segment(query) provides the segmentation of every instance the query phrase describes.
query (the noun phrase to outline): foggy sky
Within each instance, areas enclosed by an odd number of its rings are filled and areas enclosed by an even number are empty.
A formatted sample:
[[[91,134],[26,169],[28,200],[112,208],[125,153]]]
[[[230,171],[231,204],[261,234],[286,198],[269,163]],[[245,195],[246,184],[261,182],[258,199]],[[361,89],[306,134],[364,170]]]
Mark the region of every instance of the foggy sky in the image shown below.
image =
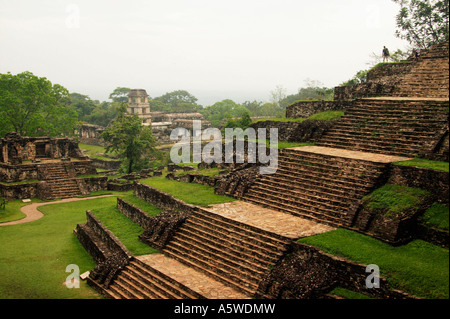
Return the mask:
[[[395,17],[400,8],[392,0],[230,0],[226,1],[208,0],[132,0],[126,1],[0,0],[0,73],[28,71],[62,85],[70,91],[89,95],[92,99],[107,100],[110,93],[117,87],[144,88],[152,98],[177,89],[187,90],[199,99],[198,103],[206,106],[228,98],[240,103],[246,100],[270,100],[270,92],[277,86],[285,87],[287,94],[292,94],[305,85],[305,79],[320,81],[324,86],[333,87],[352,77],[357,71],[368,68],[372,52],[380,54],[384,44],[392,51],[406,48],[408,43],[395,37]]]

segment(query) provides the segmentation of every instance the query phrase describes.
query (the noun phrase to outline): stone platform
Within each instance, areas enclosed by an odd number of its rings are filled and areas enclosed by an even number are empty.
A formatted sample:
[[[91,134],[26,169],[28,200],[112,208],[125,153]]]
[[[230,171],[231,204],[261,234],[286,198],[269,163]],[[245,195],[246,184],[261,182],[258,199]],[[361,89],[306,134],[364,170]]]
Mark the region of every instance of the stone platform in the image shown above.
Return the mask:
[[[249,296],[239,292],[233,288],[229,287],[194,269],[185,265],[174,259],[167,257],[162,254],[153,254],[149,255],[146,255],[135,257],[142,262],[157,270],[203,296],[208,299],[249,299]]]
[[[232,202],[212,205],[204,209],[213,213],[245,224],[253,226],[263,230],[268,231],[287,238],[294,239],[310,236],[333,230],[334,228],[329,226],[288,214],[243,201]]]
[[[302,147],[297,147],[289,148],[287,149],[298,150],[304,152],[308,152],[317,154],[333,156],[352,159],[359,160],[369,161],[377,163],[388,163],[400,161],[406,161],[412,158],[406,157],[389,155],[359,151],[353,151],[345,149],[327,147],[315,146],[304,146]]]

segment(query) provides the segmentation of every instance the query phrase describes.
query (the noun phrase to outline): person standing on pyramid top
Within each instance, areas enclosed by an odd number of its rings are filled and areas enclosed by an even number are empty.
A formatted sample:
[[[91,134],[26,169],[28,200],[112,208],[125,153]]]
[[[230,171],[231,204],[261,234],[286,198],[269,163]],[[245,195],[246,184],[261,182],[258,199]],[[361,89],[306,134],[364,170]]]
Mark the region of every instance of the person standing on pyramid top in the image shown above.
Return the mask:
[[[389,55],[389,51],[384,45],[382,52],[383,59],[383,63],[386,62],[388,62],[389,57],[390,53]]]

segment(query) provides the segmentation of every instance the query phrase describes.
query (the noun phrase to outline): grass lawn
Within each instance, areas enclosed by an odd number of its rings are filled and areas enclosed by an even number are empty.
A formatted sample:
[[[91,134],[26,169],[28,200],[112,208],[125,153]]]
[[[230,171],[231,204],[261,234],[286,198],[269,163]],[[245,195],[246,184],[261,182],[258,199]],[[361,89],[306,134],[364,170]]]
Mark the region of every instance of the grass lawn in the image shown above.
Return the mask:
[[[391,287],[425,298],[449,298],[449,251],[441,247],[419,240],[415,240],[403,246],[395,247],[365,235],[343,229],[338,229],[322,234],[300,239],[299,242],[318,247],[327,253],[346,258],[355,262],[365,264],[377,264],[380,268],[380,275],[388,280]]]
[[[101,146],[84,144],[79,144],[79,148],[82,150],[85,155],[90,157],[91,158],[95,158],[104,160],[109,161],[118,160],[116,159],[112,159],[104,156],[105,153],[106,155],[106,148]],[[110,155],[115,155],[115,153],[111,151]]]
[[[41,219],[30,223],[0,227],[0,299],[46,299],[87,298],[103,298],[84,282],[81,281],[80,289],[68,289],[64,283],[69,273],[64,272],[68,264],[78,264],[81,273],[92,270],[95,266],[93,259],[85,250],[73,233],[77,223],[86,223],[86,210],[93,210],[113,206],[116,202],[116,197],[110,197],[69,203],[47,205],[39,208],[44,215]]]
[[[22,206],[30,204],[31,203],[23,203],[22,200],[18,199],[16,200],[9,201],[6,205],[5,210],[0,210],[0,223],[8,222],[23,219],[26,215],[19,210]],[[32,199],[32,203],[35,203],[42,202],[40,199]]]
[[[208,186],[192,183],[186,183],[170,180],[169,180],[163,176],[159,176],[141,180],[140,183],[146,184],[170,194],[179,199],[189,204],[200,206],[206,206],[221,203],[235,201],[236,199],[226,196],[218,195],[214,193],[214,188]]]
[[[406,166],[410,166],[426,168],[443,171],[448,172],[449,172],[449,162],[441,161],[436,161],[418,158],[414,158],[414,159],[404,161],[394,162],[393,164],[397,165]]]

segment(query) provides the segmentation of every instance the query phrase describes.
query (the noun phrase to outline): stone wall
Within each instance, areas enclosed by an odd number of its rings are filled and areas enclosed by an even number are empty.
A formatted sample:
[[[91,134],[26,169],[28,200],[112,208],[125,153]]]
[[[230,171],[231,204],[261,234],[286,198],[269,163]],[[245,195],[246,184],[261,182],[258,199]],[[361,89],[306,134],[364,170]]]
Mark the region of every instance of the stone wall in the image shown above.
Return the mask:
[[[409,73],[413,67],[413,63],[389,63],[387,64],[380,64],[378,67],[374,68],[368,72],[366,82],[356,85],[343,86],[339,87],[335,87],[334,94],[334,100],[339,101],[350,100],[358,98],[381,96],[391,95],[395,90],[397,86],[405,75]]]
[[[278,128],[278,141],[299,142],[314,142],[319,140],[333,125],[335,121],[307,120],[300,122],[287,122],[273,121],[267,120],[269,121],[263,121],[252,123],[250,127],[254,128],[256,130],[259,128],[264,128],[268,129],[273,128]]]
[[[209,176],[193,173],[189,173],[184,175],[178,176],[173,173],[169,173],[165,176],[170,180],[174,180],[183,182],[188,183],[195,183],[208,186],[215,187],[216,184],[220,177],[216,176],[215,177]]]
[[[390,171],[387,183],[410,187],[421,188],[429,191],[434,197],[437,202],[449,204],[449,174],[450,173],[431,169],[410,166],[392,165]]]
[[[144,229],[147,229],[149,226],[151,217],[147,215],[147,213],[132,204],[127,202],[121,198],[119,198],[121,197],[117,198],[117,207],[119,210],[121,212],[131,220],[135,223],[139,225]]]
[[[86,250],[93,258],[96,263],[99,263],[105,260],[111,255],[118,252],[127,258],[131,258],[132,255],[114,234],[109,230],[89,211],[86,212],[86,225],[78,224],[74,232],[81,243]],[[85,230],[87,226],[89,230]],[[98,249],[102,247],[105,249]]]
[[[313,115],[321,112],[328,111],[344,110],[352,106],[352,101],[344,101],[338,100],[340,101],[299,101],[295,103],[288,106],[286,110],[286,118],[307,118]]]
[[[108,177],[104,176],[99,177],[78,178],[78,180],[83,180],[85,185],[86,185],[86,189],[87,193],[96,192],[102,190],[106,190],[108,187]]]
[[[19,184],[12,185],[8,185],[0,182],[0,196],[9,199],[7,200],[18,199],[26,199],[39,197],[38,194],[38,186],[39,182],[35,182],[31,183]]]
[[[240,199],[255,182],[260,176],[259,171],[259,166],[246,165],[241,168],[236,169],[232,170],[229,174],[223,176],[218,180],[216,184],[215,193],[221,195],[225,195]]]
[[[139,183],[135,183],[134,191],[134,195],[139,198],[144,200],[153,205],[163,210],[178,211],[182,211],[191,213],[195,211],[196,207],[188,204],[182,201],[167,193],[161,191],[148,185],[143,184]]]
[[[93,158],[91,159],[93,167],[100,169],[112,170],[116,170],[119,169],[122,162],[119,160],[104,160],[96,158]]]
[[[82,161],[72,161],[71,164],[67,163],[64,165],[68,166],[72,166],[75,174],[75,176],[88,175],[93,175],[97,174],[97,172],[91,160],[86,160]]]
[[[89,211],[86,212],[86,224],[78,224],[74,233],[87,252],[92,256],[97,265],[90,273],[88,278],[88,283],[101,291],[108,288],[110,284],[116,277],[129,263],[133,256],[111,231],[110,231]]]
[[[35,164],[10,165],[8,164],[0,163],[0,181],[7,182],[7,183],[18,182],[22,181],[35,180],[39,179],[38,175],[38,171]]]
[[[149,218],[145,230],[139,237],[141,241],[156,249],[162,250],[166,245],[173,237],[178,229],[183,225],[186,220],[190,215],[190,213],[182,211],[164,211],[156,216]]]
[[[259,286],[255,298],[283,299],[311,299],[322,298],[336,287],[340,287],[365,294],[375,298],[390,299],[414,298],[407,294],[390,288],[388,282],[384,279],[380,277],[380,288],[374,288],[370,289],[366,287],[366,278],[370,275],[366,271],[366,265],[362,265],[350,262],[342,258],[327,254],[317,248],[308,245],[297,243],[293,243],[289,253],[285,254],[266,277],[262,281]]]
[[[103,146],[107,146],[107,144],[101,137],[100,139],[100,135],[105,129],[106,128],[98,125],[88,124],[83,124],[80,129],[79,134],[79,142],[84,144],[93,145]]]

